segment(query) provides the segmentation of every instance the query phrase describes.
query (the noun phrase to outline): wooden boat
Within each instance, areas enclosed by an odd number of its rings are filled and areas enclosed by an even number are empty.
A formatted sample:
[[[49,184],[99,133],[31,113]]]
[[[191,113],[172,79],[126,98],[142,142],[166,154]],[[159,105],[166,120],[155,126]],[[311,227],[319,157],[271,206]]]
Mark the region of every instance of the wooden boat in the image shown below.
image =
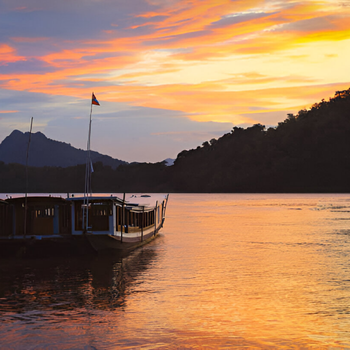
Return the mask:
[[[114,195],[94,195],[89,197],[86,219],[89,225],[84,226],[84,202],[87,197],[76,197],[64,198],[57,196],[29,196],[19,196],[0,200],[0,256],[44,256],[52,254],[57,255],[74,255],[113,250],[123,254],[147,243],[155,238],[164,224],[168,195],[133,195],[128,200],[122,199]]]
[[[20,196],[11,197],[0,201],[0,257],[13,256],[49,256],[54,255],[61,256],[83,254],[93,251],[86,240],[71,235],[71,203],[64,198],[57,196]]]
[[[91,245],[97,252],[109,250],[117,250],[121,252],[127,252],[147,243],[156,237],[164,222],[167,203],[168,201],[168,195],[134,195],[128,200],[122,199],[116,196],[112,196],[91,195],[86,202],[86,197],[72,197],[68,199],[72,202],[71,216],[72,218],[72,235],[79,236],[85,236]],[[84,215],[84,208],[87,213]]]

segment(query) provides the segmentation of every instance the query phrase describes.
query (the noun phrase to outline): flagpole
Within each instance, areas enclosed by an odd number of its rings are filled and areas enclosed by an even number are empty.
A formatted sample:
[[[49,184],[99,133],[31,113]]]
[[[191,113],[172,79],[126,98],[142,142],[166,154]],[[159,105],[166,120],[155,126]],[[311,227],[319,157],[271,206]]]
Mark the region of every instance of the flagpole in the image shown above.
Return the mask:
[[[89,198],[92,194],[91,181],[91,143],[90,145],[91,139],[91,134],[92,114],[93,96],[94,94],[92,93],[90,110],[89,127],[88,135],[87,148],[87,159],[86,164],[85,181],[84,202],[84,208],[83,213],[85,213],[85,215],[83,215],[83,230],[87,231],[88,229],[88,217],[89,209],[88,211],[89,202]]]
[[[85,181],[84,196],[83,211],[82,226],[83,232],[87,232],[88,228],[92,228],[88,226],[89,207],[89,197],[92,197],[92,182],[91,175],[93,171],[91,159],[91,146],[92,112],[92,105],[94,104],[99,106],[100,105],[92,91],[90,111],[89,129],[88,133],[87,150],[87,157],[86,164]]]

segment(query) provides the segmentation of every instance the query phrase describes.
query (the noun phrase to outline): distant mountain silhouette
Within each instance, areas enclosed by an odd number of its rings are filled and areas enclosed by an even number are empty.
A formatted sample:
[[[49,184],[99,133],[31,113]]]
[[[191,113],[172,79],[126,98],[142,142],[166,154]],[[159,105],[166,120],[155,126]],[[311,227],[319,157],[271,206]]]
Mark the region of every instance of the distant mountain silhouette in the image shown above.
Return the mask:
[[[69,144],[62,142],[49,139],[42,132],[32,133],[28,161],[28,165],[36,167],[52,166],[57,167],[66,167],[75,166],[79,164],[85,164],[87,155],[85,150],[75,148]],[[15,129],[8,137],[6,137],[0,145],[0,161],[2,161],[6,164],[12,163],[16,163],[24,165],[26,162],[26,153],[29,137],[29,132],[23,133]],[[100,162],[104,165],[110,166],[115,170],[119,165],[128,163],[94,151],[91,151],[91,158],[93,163]]]

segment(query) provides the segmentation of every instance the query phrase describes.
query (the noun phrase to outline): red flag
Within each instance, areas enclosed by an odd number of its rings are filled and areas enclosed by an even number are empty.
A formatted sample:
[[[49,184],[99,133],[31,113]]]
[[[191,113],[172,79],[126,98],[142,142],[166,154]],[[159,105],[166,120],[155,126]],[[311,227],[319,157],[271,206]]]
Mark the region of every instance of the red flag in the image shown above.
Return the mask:
[[[98,105],[100,105],[93,92],[92,95],[92,104],[100,106]]]

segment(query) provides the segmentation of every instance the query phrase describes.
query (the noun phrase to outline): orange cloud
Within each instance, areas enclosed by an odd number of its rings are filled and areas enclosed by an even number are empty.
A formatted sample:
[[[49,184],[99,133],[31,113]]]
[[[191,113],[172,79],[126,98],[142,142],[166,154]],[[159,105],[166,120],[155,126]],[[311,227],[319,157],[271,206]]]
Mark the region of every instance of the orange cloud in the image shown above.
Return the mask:
[[[274,88],[257,90],[237,91],[223,91],[217,90],[217,83],[211,86],[208,84],[188,85],[171,85],[147,87],[133,86],[120,86],[116,92],[109,91],[108,95],[108,99],[146,107],[180,110],[187,114],[191,119],[202,121],[232,122],[236,124],[261,122],[250,118],[246,115],[255,113],[259,110],[266,113],[279,111],[292,110],[296,113],[300,109],[309,107],[309,101],[318,101],[326,96],[332,96],[335,90],[347,88],[347,84],[322,85],[318,86],[298,86],[290,88]],[[252,106],[255,106],[254,111],[249,111]],[[301,87],[303,91],[302,98],[300,94]]]
[[[1,61],[0,65],[4,65],[11,62],[15,62],[23,60],[25,60],[25,57],[19,56],[16,55],[16,50],[10,46],[6,44],[0,44],[0,63]]]
[[[223,57],[229,54],[237,53],[242,54],[251,54],[270,53],[277,50],[285,50],[311,41],[332,40],[341,40],[349,38],[350,23],[349,19],[350,15],[349,9],[347,14],[342,11],[336,12],[332,11],[325,16],[324,4],[307,4],[300,4],[278,11],[275,9],[262,18],[257,18],[249,20],[249,22],[239,22],[219,28],[215,28],[210,31],[205,32],[201,38],[185,38],[173,43],[169,44],[172,47],[184,47],[193,46],[191,52],[180,53],[176,55],[177,58],[199,60],[208,59],[216,57]],[[315,29],[308,27],[308,21],[319,21],[328,22],[328,26]],[[164,45],[168,45],[165,41]]]
[[[231,1],[227,0],[205,0],[197,2],[182,0],[167,6],[167,2],[158,2],[164,6],[158,10],[138,15],[146,22],[129,27],[134,29],[148,26],[152,28],[134,35],[118,30],[104,30],[105,39],[62,42],[56,46],[64,48],[35,58],[54,70],[39,75],[30,71],[10,73],[3,72],[0,76],[2,88],[50,94],[68,95],[84,98],[91,93],[91,85],[95,82],[97,86],[94,90],[102,100],[117,101],[146,107],[181,110],[193,119],[207,121],[255,122],[246,116],[261,111],[278,111],[303,105],[309,98],[314,102],[325,96],[331,96],[335,90],[348,88],[342,84],[331,85],[318,81],[318,77],[306,76],[292,72],[276,75],[253,73],[251,67],[241,69],[241,73],[226,72],[227,79],[206,79],[204,71],[201,83],[189,83],[184,69],[190,70],[205,61],[211,62],[217,60],[220,67],[220,59],[232,60],[234,65],[236,55],[258,58],[262,54],[271,55],[278,51],[288,50],[322,40],[340,41],[350,37],[349,9],[342,9],[332,6],[328,11],[329,2],[312,1],[304,3],[286,2],[270,4],[262,0]],[[15,48],[3,43],[0,47],[0,60],[6,63],[25,61],[27,57],[17,56]],[[14,44],[40,44],[49,38],[29,38],[19,36],[11,38]],[[176,73],[183,76],[183,84],[166,81],[169,74]],[[296,51],[285,56],[296,60],[307,56]],[[334,52],[328,58],[337,57]],[[275,88],[271,88],[268,84],[274,84]],[[258,72],[260,67],[253,67]],[[254,84],[256,89],[250,87]]]

